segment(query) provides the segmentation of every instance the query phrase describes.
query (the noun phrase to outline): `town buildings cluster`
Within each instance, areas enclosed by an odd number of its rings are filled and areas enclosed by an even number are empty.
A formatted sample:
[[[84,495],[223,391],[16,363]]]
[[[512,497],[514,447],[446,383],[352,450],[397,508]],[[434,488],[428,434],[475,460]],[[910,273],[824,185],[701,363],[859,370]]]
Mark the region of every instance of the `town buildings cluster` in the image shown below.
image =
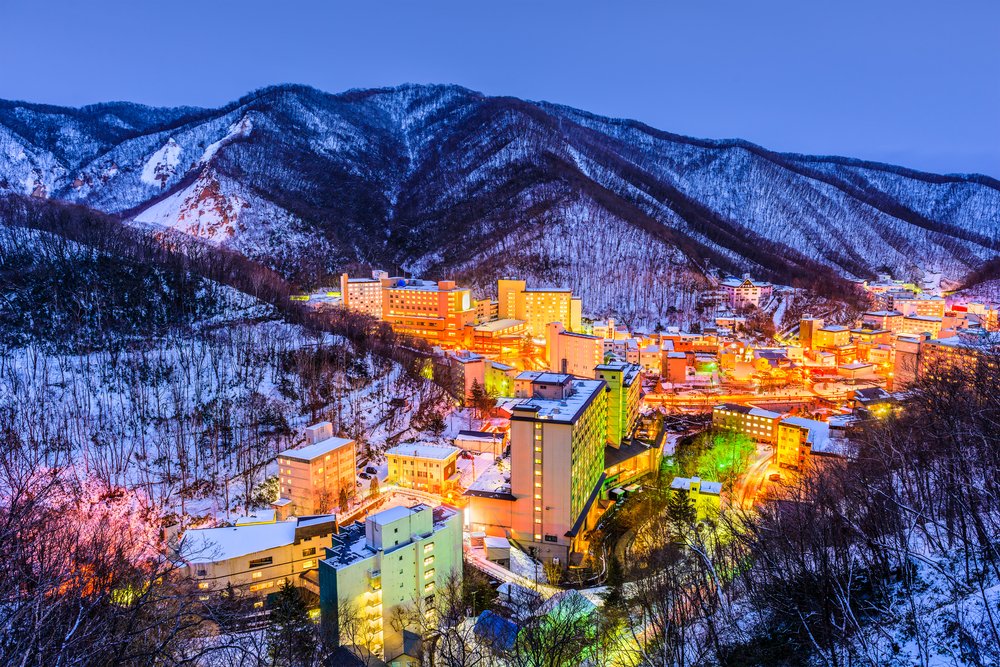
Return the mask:
[[[917,378],[948,365],[977,363],[984,348],[995,346],[996,310],[984,304],[958,302],[886,279],[867,285],[874,305],[855,322],[834,322],[808,313],[769,342],[745,330],[747,313],[767,307],[789,289],[744,277],[723,279],[705,298],[722,310],[696,332],[670,328],[640,333],[615,320],[585,321],[580,300],[567,288],[528,287],[527,281],[507,278],[497,281],[496,298],[478,298],[452,280],[432,281],[392,277],[378,270],[369,278],[341,277],[340,291],[323,300],[376,318],[434,345],[435,377],[454,378],[449,387],[458,401],[472,404],[487,396],[489,419],[444,441],[431,439],[399,443],[384,450],[384,476],[369,482],[376,468],[361,470],[355,441],[337,436],[328,421],[305,428],[302,445],[277,454],[278,495],[271,508],[237,520],[230,526],[186,530],[177,553],[206,597],[234,587],[256,597],[259,607],[284,582],[311,594],[326,638],[365,650],[383,660],[405,665],[409,649],[405,627],[393,622],[408,604],[432,608],[433,596],[462,573],[463,548],[499,565],[509,565],[513,549],[525,551],[538,561],[569,568],[584,566],[592,531],[608,509],[658,471],[675,444],[655,415],[664,410],[710,413],[713,430],[743,435],[769,457],[762,471],[780,477],[850,457],[850,431],[895,403],[895,393]],[[691,499],[699,520],[710,521],[730,500],[719,480],[677,476],[669,487]]]

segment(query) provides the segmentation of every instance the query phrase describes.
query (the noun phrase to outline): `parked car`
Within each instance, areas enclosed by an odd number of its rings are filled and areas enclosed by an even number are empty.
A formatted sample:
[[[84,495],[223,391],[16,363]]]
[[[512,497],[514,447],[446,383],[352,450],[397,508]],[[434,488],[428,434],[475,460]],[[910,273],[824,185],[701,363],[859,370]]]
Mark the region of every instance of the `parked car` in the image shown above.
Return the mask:
[[[367,472],[362,472],[359,474],[359,478],[367,480],[371,478],[371,474],[370,476]]]
[[[779,473],[773,473],[769,475],[768,479],[773,482],[776,482],[781,481],[782,477]]]
[[[372,466],[367,466],[364,471],[365,472],[371,475],[376,475],[378,471],[376,467]]]

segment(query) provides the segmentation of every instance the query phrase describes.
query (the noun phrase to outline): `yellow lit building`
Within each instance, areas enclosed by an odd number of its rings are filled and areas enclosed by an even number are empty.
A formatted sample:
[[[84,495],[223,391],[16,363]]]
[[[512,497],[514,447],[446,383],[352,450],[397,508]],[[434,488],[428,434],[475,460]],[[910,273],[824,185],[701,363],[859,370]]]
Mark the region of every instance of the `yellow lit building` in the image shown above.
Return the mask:
[[[812,332],[812,347],[818,349],[832,349],[850,344],[850,331],[847,326],[835,325],[828,325],[817,329]]]
[[[464,343],[466,326],[474,324],[476,311],[472,303],[470,290],[457,287],[454,281],[444,280],[435,282],[422,280],[395,278],[382,279],[382,319],[387,322],[397,331],[426,339],[431,343],[451,347],[460,347]]]
[[[845,458],[847,454],[847,445],[843,439],[831,437],[830,423],[799,417],[787,417],[778,424],[778,433],[776,449],[776,462],[780,467],[798,470],[806,470],[823,459],[836,458]]]
[[[690,499],[692,500],[697,511],[698,521],[713,520],[718,517],[721,507],[721,498],[722,484],[718,482],[703,480],[696,476],[691,478],[676,477],[672,480],[671,489],[676,492],[687,491]]]
[[[489,487],[484,480],[491,476],[485,473],[465,494],[470,499],[469,518],[471,529],[513,538],[527,548],[534,547],[539,558],[566,564],[578,562],[586,548],[586,534],[594,526],[602,511],[600,499],[604,481],[604,455],[608,431],[608,394],[605,381],[576,379],[566,374],[522,372],[515,381],[515,395],[524,400],[513,408],[509,434],[511,452],[508,475],[500,477]]]
[[[456,447],[414,443],[404,443],[391,448],[386,451],[388,466],[388,482],[399,486],[437,493],[443,493],[456,487],[459,476],[457,472],[457,459],[461,451]]]
[[[559,321],[570,332],[581,332],[581,299],[572,297],[572,291],[567,288],[527,288],[525,280],[501,279],[498,283],[498,318],[503,319],[525,320],[529,335],[535,338],[545,337],[547,324]]]
[[[712,416],[712,423],[714,428],[741,433],[756,441],[771,444],[776,443],[777,433],[777,424],[782,418],[782,414],[755,407],[728,403],[714,406]]]
[[[331,422],[322,422],[306,428],[305,432],[308,444],[302,448],[286,450],[278,454],[279,476],[279,493],[281,498],[290,501],[288,509],[294,514],[320,514],[338,507],[341,490],[345,491],[348,497],[353,497],[356,491],[356,461],[355,442],[349,439],[334,437]]]

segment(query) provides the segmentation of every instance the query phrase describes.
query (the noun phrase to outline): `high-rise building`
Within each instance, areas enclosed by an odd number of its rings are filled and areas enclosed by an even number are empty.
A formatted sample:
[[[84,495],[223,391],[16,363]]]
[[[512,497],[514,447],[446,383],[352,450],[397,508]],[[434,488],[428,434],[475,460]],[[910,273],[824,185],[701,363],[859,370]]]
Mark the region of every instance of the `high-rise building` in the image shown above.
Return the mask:
[[[603,362],[604,354],[604,340],[598,337],[566,331],[561,323],[555,322],[548,325],[546,331],[546,352],[548,359],[548,367],[551,372],[567,374],[589,378],[594,378],[594,369]]]
[[[581,299],[572,297],[572,291],[567,288],[527,288],[526,280],[502,279],[498,281],[498,318],[503,319],[525,320],[529,335],[536,338],[545,337],[547,325],[554,322],[560,322],[568,331],[578,332],[582,329]]]
[[[465,494],[470,497],[470,524],[473,529],[511,536],[542,559],[568,564],[581,557],[586,548],[585,533],[592,528],[600,514],[599,498],[604,480],[604,451],[608,436],[608,393],[605,381],[576,379],[568,375],[530,371],[521,373],[515,381],[515,396],[525,400],[513,407],[510,429],[510,456],[509,483],[487,489],[474,485]]]
[[[462,346],[465,336],[465,327],[474,323],[476,315],[469,289],[457,287],[454,281],[444,280],[435,282],[422,280],[395,278],[386,278],[381,281],[382,287],[382,319],[387,322],[397,331],[426,339],[431,343],[452,347]]]
[[[341,297],[344,307],[381,319],[382,313],[382,279],[389,277],[385,272],[376,270],[372,272],[372,278],[350,278],[347,273],[342,274],[340,279]]]
[[[409,608],[425,613],[433,607],[435,596],[451,583],[461,584],[462,562],[462,514],[460,510],[446,506],[434,508],[420,504],[410,507],[393,507],[368,516],[364,523],[358,522],[341,530],[319,564],[319,590],[322,631],[325,639],[333,645],[344,646],[360,655],[372,655],[389,663],[405,653],[404,634],[409,630],[418,633],[419,628],[407,628],[405,611]]]
[[[308,444],[301,448],[285,450],[278,454],[279,476],[279,495],[290,502],[281,504],[295,514],[320,514],[337,508],[342,489],[349,498],[354,496],[356,489],[356,459],[355,444],[353,440],[333,436],[333,428],[331,422],[322,422],[305,428]]]
[[[609,390],[608,427],[608,441],[612,447],[619,447],[624,439],[630,436],[639,415],[641,393],[640,366],[623,362],[613,362],[599,365],[595,369],[596,379],[606,381]]]

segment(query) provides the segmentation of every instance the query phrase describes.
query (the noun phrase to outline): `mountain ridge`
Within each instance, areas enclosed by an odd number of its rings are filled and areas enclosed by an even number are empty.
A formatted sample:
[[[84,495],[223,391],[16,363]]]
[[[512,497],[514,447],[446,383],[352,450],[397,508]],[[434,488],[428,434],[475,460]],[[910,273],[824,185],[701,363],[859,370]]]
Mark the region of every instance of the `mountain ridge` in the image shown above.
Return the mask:
[[[558,104],[487,95],[459,86],[414,84],[330,93],[296,83],[258,89],[218,108],[150,107],[128,103],[104,103],[77,109],[0,100],[0,191],[81,203],[134,223],[177,229],[241,251],[305,285],[321,284],[346,266],[379,265],[430,275],[453,275],[488,294],[497,275],[518,271],[530,279],[568,284],[583,295],[593,312],[661,321],[673,309],[691,306],[709,271],[750,272],[776,281],[821,283],[887,271],[907,277],[941,279],[950,287],[1000,253],[1000,182],[986,175],[936,174],[854,158],[775,152],[743,139],[703,139],[679,135],[630,119],[612,119]],[[620,275],[622,283],[610,288],[601,275]]]

